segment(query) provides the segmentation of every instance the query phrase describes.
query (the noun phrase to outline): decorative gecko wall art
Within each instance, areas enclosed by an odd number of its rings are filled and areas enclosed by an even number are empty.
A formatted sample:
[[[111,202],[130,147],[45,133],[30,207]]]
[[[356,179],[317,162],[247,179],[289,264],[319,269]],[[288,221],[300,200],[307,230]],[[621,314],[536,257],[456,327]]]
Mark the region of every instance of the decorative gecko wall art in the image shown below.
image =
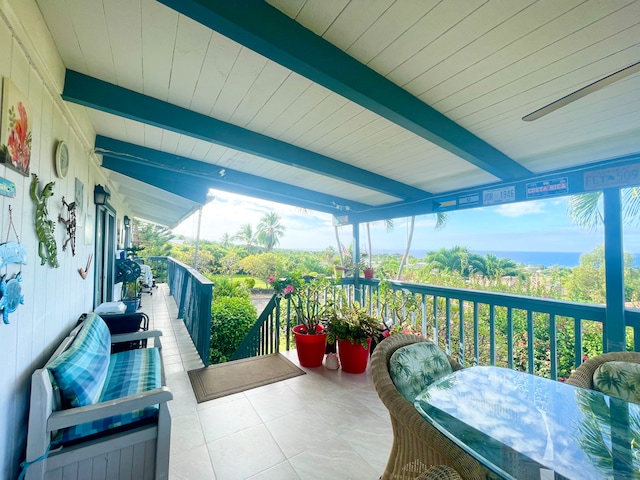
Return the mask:
[[[38,254],[41,259],[41,266],[47,263],[54,268],[59,267],[57,256],[57,245],[54,235],[55,223],[48,218],[47,201],[53,194],[53,190],[55,182],[50,182],[43,187],[40,193],[37,192],[38,188],[38,175],[31,173],[32,179],[30,191],[31,196],[36,204],[36,233],[39,241],[38,250]]]

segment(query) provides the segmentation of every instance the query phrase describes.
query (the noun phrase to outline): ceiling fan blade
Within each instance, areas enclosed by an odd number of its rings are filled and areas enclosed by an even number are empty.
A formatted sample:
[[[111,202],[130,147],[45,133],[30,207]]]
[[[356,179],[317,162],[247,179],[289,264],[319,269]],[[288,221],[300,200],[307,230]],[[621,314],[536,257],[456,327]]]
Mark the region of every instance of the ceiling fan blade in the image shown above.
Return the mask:
[[[533,121],[585,96],[609,85],[628,76],[640,71],[640,62],[637,62],[598,80],[539,109],[523,117],[522,120],[527,121]]]

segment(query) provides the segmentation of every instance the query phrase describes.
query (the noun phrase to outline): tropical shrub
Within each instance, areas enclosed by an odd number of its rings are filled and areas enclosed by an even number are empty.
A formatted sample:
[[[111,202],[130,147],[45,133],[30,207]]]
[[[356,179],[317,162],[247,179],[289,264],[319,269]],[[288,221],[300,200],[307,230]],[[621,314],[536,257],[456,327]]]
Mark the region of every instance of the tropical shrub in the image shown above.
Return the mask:
[[[229,361],[250,329],[257,319],[257,312],[255,308],[248,299],[235,297],[223,297],[215,299],[212,304],[210,349],[210,363],[215,364]]]

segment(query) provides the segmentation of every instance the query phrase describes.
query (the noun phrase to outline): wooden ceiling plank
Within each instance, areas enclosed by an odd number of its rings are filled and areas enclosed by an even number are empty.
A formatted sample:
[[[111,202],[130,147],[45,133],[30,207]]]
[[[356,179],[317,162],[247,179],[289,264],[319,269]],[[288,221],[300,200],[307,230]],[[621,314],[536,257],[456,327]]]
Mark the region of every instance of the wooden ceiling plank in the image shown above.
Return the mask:
[[[488,2],[463,19],[436,39],[424,49],[417,53],[389,74],[388,78],[397,83],[404,81],[403,88],[417,96],[422,94],[442,78],[436,75],[433,79],[431,71],[456,53],[467,48],[474,43],[478,41],[522,10],[529,3],[528,0],[502,2],[498,1]],[[459,63],[457,68],[464,68],[468,63]]]
[[[395,2],[392,0],[351,0],[333,21],[329,27],[322,36],[326,40],[335,45],[343,51],[347,51],[358,39],[362,35],[376,22],[385,11],[393,6]],[[299,16],[297,19],[301,24],[306,25]]]
[[[349,101],[338,95],[329,95],[313,109],[309,111],[297,122],[283,133],[282,138],[290,139],[290,143],[300,146],[305,144],[304,136],[311,131],[315,130],[318,125],[327,120],[328,117],[338,115],[341,110]]]
[[[173,57],[172,68],[167,101],[172,104],[187,108],[193,104],[193,97],[202,69],[212,36],[212,32],[201,25],[181,15],[178,21],[178,26],[176,36],[175,51]]]
[[[179,15],[172,11],[168,10],[154,0],[142,0],[142,28],[143,48],[142,53],[144,88],[141,92],[164,101],[168,100],[175,41],[177,33]]]
[[[505,68],[510,64],[522,58],[520,53],[510,45],[530,34],[550,21],[565,13],[576,6],[580,0],[575,0],[558,2],[554,0],[541,0],[520,11],[463,48],[446,58],[430,69],[428,76],[419,88],[424,89],[418,96],[439,110],[445,111],[438,106],[437,102],[494,72]]]
[[[346,7],[350,0],[335,0],[328,2],[325,0],[308,0],[306,2],[295,18],[298,22],[309,26],[307,28],[319,36],[322,36]]]
[[[102,1],[92,0],[67,0],[68,11],[73,23],[73,27],[77,35],[79,44],[82,45],[82,52],[88,71],[92,75],[110,82],[117,82],[115,67],[113,63],[113,54]],[[92,22],[87,22],[86,18],[91,18]]]
[[[304,93],[310,86],[311,82],[307,79],[291,71],[286,78],[274,93],[260,109],[247,125],[246,128],[256,132],[271,136],[276,136],[274,131],[269,132],[269,128],[273,125],[274,121],[282,115],[284,111],[294,103],[298,97]]]
[[[479,0],[460,2],[456,4],[456,8],[451,8],[450,2],[443,2],[431,0],[418,3],[424,8],[414,17],[408,18],[416,18],[416,22],[372,58],[366,62],[369,67],[386,77],[395,69],[409,60],[417,53],[429,46],[434,41],[466,16],[483,4],[484,0]],[[348,52],[363,62],[362,54],[354,47]],[[385,18],[381,18],[379,28],[383,28]],[[398,6],[393,8],[405,7],[401,2],[397,2]],[[363,43],[368,39],[362,37]]]
[[[345,51],[363,64],[368,64],[395,41],[402,36],[432,9],[437,2],[433,0],[425,0],[418,2],[409,2],[403,1],[395,2],[379,16],[379,18]],[[412,24],[407,25],[407,19],[411,19]]]
[[[606,40],[612,33],[639,23],[640,10],[638,16],[621,14],[605,15],[611,10],[599,8],[589,16],[581,15],[579,11],[572,11],[555,19],[533,32],[506,46],[503,50],[487,59],[487,65],[477,64],[467,72],[468,77],[480,79],[467,87],[455,92],[455,96],[445,104],[440,101],[434,105],[456,121],[466,115],[458,112],[457,108],[469,109],[473,107],[473,101],[480,98],[485,99],[490,95],[504,99],[508,96],[504,91],[510,89],[516,92],[530,89],[530,85],[543,85],[551,79],[569,73],[566,69],[572,64],[572,57],[580,61],[573,68],[594,62],[592,53],[588,53],[592,48],[599,49],[598,45]],[[503,62],[507,59],[509,63],[499,68],[495,62]],[[582,19],[578,24],[574,16]],[[610,9],[613,4],[605,3],[608,7]],[[637,36],[632,40],[637,44]]]
[[[74,28],[72,19],[66,2],[38,1],[38,6],[46,22],[52,37],[57,39],[56,41],[59,51],[65,51],[65,62],[67,66],[75,70],[88,71],[88,67],[81,49],[79,41]],[[8,46],[11,43],[3,43]]]
[[[104,7],[108,32],[113,55],[117,84],[126,86],[138,91],[143,91],[142,51],[141,10],[140,0],[115,0],[104,3]]]
[[[273,62],[267,62],[251,87],[244,96],[229,121],[234,124],[246,128],[248,125],[274,94],[278,91],[290,75],[291,71]]]
[[[318,37],[268,4],[261,2],[247,4],[240,2],[201,3],[197,0],[159,0],[164,4],[231,38],[278,63],[375,112],[452,152],[470,162],[504,179],[523,177],[530,173],[526,169],[468,131],[326,41]]]
[[[210,115],[219,96],[242,48],[240,45],[213,31],[212,36],[203,62],[202,69],[197,79],[197,82],[189,109],[205,115]]]
[[[211,112],[211,116],[224,121],[229,121],[238,107],[254,84],[256,80],[263,70],[267,62],[266,58],[246,48],[242,48],[228,76]]]

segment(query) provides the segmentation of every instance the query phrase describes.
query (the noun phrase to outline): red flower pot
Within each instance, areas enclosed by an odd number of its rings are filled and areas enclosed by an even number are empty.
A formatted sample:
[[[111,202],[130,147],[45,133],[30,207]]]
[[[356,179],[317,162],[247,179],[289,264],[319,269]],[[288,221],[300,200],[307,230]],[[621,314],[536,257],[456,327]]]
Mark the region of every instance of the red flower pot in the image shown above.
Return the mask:
[[[321,325],[316,326],[316,335],[310,335],[306,333],[306,328],[302,325],[296,325],[293,330],[295,336],[296,348],[300,365],[306,367],[317,367],[321,366],[323,361],[325,352],[327,335]]]
[[[373,279],[374,277],[374,269],[372,268],[364,268],[363,270],[364,278],[369,279]]]
[[[338,341],[338,351],[342,370],[349,373],[361,373],[365,371],[369,357],[369,352],[371,345],[371,337],[367,341],[367,348],[365,349],[360,342],[352,343],[348,339]]]

